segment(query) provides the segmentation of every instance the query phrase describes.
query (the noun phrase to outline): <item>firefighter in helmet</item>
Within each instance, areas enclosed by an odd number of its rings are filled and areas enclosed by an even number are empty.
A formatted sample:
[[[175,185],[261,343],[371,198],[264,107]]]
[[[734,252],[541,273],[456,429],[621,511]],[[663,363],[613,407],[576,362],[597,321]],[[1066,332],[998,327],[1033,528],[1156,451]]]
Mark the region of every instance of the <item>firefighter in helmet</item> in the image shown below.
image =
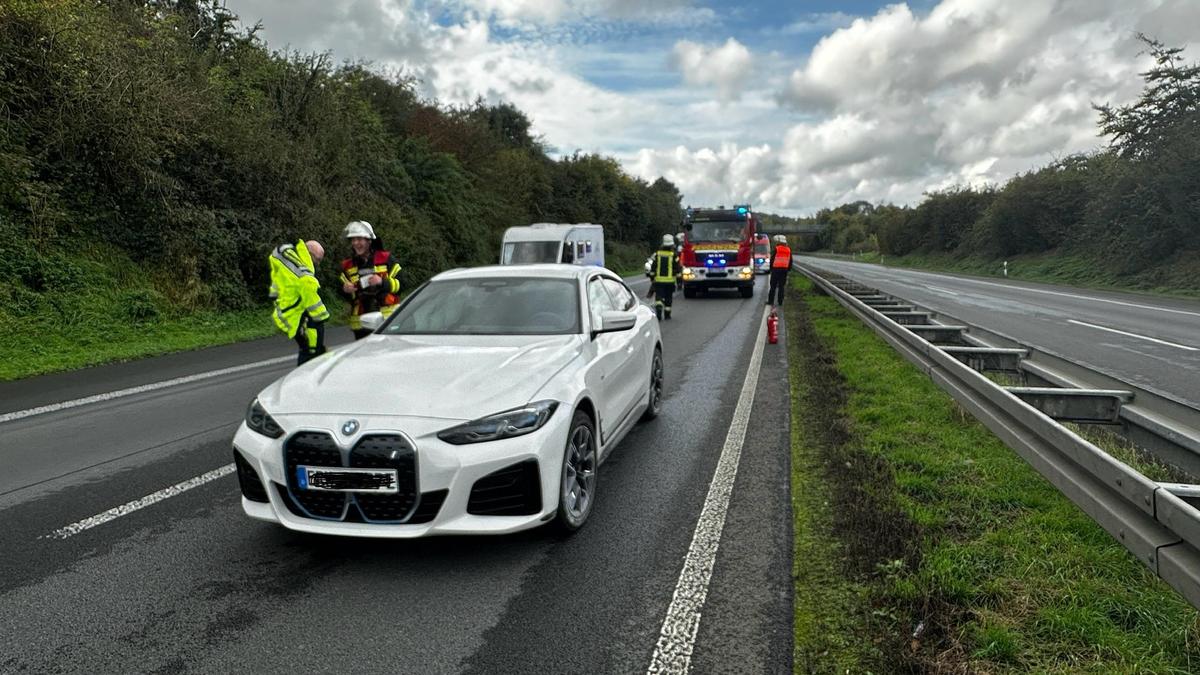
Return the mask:
[[[781,234],[774,237],[775,245],[772,251],[770,261],[770,283],[766,304],[773,304],[782,306],[787,282],[788,273],[791,267],[791,251],[785,236]]]
[[[351,246],[351,255],[342,261],[340,279],[342,283],[341,294],[351,304],[349,324],[356,340],[371,334],[372,330],[363,327],[360,318],[363,314],[378,311],[386,316],[394,310],[398,302],[400,266],[389,252],[383,249],[383,244],[374,232],[373,227],[367,221],[353,221],[348,224],[342,233]]]
[[[331,316],[319,295],[319,282],[315,275],[316,266],[324,259],[324,249],[318,241],[300,241],[293,244],[283,244],[275,248],[269,257],[271,280],[270,294],[274,304],[273,319],[278,328],[295,341],[299,348],[298,365],[302,365],[309,360],[324,353],[324,323]]]
[[[647,274],[651,281],[651,289],[656,298],[655,311],[658,319],[671,319],[673,296],[682,274],[678,251],[675,246],[675,238],[669,234],[664,234],[662,241],[662,245],[652,256],[650,269]]]

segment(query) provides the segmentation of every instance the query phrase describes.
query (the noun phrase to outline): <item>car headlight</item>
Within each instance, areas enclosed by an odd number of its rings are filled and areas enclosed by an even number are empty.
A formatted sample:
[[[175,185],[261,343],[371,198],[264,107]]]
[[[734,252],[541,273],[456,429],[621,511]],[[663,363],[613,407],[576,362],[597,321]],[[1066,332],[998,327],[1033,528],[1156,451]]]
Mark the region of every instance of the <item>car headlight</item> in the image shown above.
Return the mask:
[[[749,267],[744,267],[740,272],[740,276],[744,278],[748,278],[753,276],[753,269]]]
[[[531,403],[523,407],[502,412],[462,424],[439,432],[438,438],[448,443],[459,445],[490,441],[530,434],[545,425],[559,405],[557,401],[548,400]]]
[[[690,279],[694,279],[696,275],[694,270],[686,267],[683,271],[682,275],[685,280]]]
[[[284,435],[284,431],[270,415],[265,410],[256,398],[248,408],[246,415],[246,421],[247,425],[251,430],[268,437],[273,438],[278,438]]]

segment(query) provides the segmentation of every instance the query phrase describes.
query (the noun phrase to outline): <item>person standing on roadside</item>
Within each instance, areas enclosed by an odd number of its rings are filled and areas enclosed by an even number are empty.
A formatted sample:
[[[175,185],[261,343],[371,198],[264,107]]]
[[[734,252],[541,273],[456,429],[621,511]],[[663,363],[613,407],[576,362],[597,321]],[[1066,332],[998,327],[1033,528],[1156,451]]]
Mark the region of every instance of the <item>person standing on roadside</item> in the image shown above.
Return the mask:
[[[299,349],[297,365],[301,365],[325,352],[324,335],[324,323],[331,317],[319,294],[319,282],[315,275],[315,270],[324,257],[324,247],[315,240],[301,240],[293,244],[282,244],[274,249],[269,258],[271,280],[270,295],[274,303],[273,319],[277,327],[289,337],[295,340]]]
[[[349,324],[356,340],[371,334],[372,330],[361,326],[361,315],[378,310],[386,316],[394,310],[398,302],[400,265],[388,251],[384,250],[370,223],[363,221],[353,221],[346,226],[342,235],[350,242],[351,255],[342,261],[340,278],[342,282],[341,295],[351,303]]]
[[[770,258],[770,284],[766,304],[782,306],[787,283],[787,279],[791,266],[791,252],[784,235],[775,235],[774,239],[776,243]],[[773,299],[778,300],[773,303]]]

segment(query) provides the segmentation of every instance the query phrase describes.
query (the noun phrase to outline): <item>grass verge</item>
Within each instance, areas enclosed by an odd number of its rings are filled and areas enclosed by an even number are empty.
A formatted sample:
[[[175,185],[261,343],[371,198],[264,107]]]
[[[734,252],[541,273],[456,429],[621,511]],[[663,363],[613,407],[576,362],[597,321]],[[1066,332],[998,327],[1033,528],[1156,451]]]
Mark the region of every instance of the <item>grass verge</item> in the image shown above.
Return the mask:
[[[793,491],[796,538],[795,668],[798,672],[1095,673],[1123,672],[1188,673],[1200,670],[1200,618],[1192,608],[936,386],[828,297],[815,295],[806,280],[795,279],[786,313],[793,393]]]
[[[95,365],[211,346],[270,336],[277,333],[271,320],[268,307],[225,312],[203,312],[138,321],[115,321],[103,324],[78,324],[74,326],[48,327],[40,332],[36,327],[0,326],[5,335],[3,346],[0,350],[0,380],[10,380]]]

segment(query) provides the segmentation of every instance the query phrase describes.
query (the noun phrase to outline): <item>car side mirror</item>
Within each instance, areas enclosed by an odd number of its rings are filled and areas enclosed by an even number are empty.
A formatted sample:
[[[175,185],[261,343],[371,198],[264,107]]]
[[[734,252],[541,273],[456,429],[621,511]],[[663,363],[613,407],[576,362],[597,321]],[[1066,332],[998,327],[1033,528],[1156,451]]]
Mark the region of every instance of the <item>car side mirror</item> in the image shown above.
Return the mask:
[[[603,333],[624,331],[633,329],[635,327],[637,320],[636,312],[630,311],[606,311],[601,314],[600,326],[593,331],[593,337],[598,334]]]
[[[385,318],[381,312],[370,312],[364,314],[359,317],[362,327],[374,331],[378,329],[384,322]]]

